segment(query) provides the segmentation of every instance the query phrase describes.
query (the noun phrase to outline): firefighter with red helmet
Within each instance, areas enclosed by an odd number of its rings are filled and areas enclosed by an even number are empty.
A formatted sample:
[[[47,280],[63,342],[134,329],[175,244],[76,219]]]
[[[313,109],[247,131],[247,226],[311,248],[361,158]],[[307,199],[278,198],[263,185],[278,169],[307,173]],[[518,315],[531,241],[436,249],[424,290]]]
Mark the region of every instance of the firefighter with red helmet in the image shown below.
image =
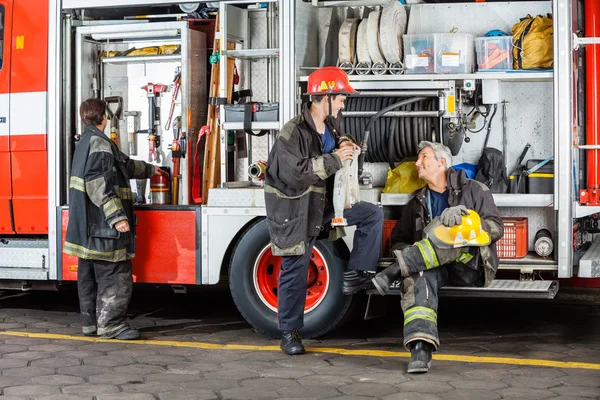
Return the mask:
[[[323,67],[312,73],[308,80],[308,93],[310,101],[303,105],[302,113],[284,125],[269,155],[265,177],[265,199],[272,250],[274,255],[282,256],[278,295],[278,325],[282,333],[281,349],[288,355],[304,353],[300,332],[302,327],[306,297],[308,268],[313,245],[333,216],[332,194],[334,174],[343,167],[344,160],[351,160],[357,146],[353,137],[339,132],[340,112],[343,108],[346,97],[357,92],[351,87],[345,72],[336,67]],[[356,225],[353,248],[347,269],[341,283],[343,293],[349,295],[373,287],[371,280],[377,265],[382,233],[383,214],[380,208],[373,204],[360,202],[343,212],[348,225]],[[340,237],[338,228],[329,230],[330,241]]]

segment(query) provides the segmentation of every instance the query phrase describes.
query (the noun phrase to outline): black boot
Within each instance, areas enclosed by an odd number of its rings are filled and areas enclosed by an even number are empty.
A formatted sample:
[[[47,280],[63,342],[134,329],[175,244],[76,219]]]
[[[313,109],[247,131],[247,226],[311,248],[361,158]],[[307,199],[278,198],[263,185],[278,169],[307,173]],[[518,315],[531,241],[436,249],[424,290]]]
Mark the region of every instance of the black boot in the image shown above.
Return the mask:
[[[372,282],[379,293],[383,296],[388,292],[391,285],[395,281],[401,277],[401,272],[400,265],[396,262],[389,266],[384,270],[376,275],[372,280]]]
[[[410,373],[424,373],[428,372],[431,364],[433,345],[425,341],[421,340],[416,340],[418,341],[413,342],[411,349],[411,361],[409,362],[407,372]]]
[[[302,343],[302,339],[298,330],[293,330],[289,331],[282,331],[282,338],[280,346],[284,353],[288,355],[296,355],[305,353],[305,349]]]
[[[344,295],[352,295],[357,293],[362,290],[368,290],[374,288],[372,280],[373,274],[366,271],[354,270],[350,270],[345,272],[344,271],[343,281],[343,285],[342,289]]]

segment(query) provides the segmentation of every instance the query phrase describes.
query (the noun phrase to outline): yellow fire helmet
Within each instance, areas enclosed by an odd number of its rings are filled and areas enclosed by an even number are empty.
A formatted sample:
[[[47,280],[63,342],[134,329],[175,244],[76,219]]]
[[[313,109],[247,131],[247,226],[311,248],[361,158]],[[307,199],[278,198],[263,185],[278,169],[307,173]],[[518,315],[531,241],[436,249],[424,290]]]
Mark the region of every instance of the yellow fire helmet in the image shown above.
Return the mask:
[[[486,246],[490,244],[490,238],[487,232],[482,229],[481,219],[477,212],[468,209],[468,214],[462,217],[462,224],[451,227],[447,227],[442,224],[437,217],[426,227],[425,232],[428,238],[439,248],[454,248],[474,246]]]

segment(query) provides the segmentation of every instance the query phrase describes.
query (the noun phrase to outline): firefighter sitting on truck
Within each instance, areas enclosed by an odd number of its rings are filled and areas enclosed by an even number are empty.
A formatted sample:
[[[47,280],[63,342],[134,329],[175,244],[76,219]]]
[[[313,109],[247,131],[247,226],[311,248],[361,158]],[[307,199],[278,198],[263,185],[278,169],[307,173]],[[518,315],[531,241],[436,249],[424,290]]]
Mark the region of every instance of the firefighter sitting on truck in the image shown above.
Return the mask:
[[[503,224],[490,190],[482,183],[467,178],[465,172],[449,168],[452,162],[450,150],[441,143],[420,142],[417,164],[418,177],[428,182],[425,187],[415,192],[414,196],[404,208],[401,218],[392,233],[392,251],[397,261],[373,278],[374,287],[384,296],[394,281],[401,279],[401,304],[404,314],[404,346],[411,351],[411,360],[408,365],[408,373],[423,373],[429,370],[433,351],[440,347],[437,326],[438,289],[447,284],[454,286],[487,286],[494,277],[499,263],[494,243],[503,236]]]
[[[78,257],[78,288],[83,334],[87,336],[96,336],[125,340],[138,339],[140,335],[139,331],[129,326],[126,317],[133,286],[131,258],[135,257],[135,219],[129,178],[146,179],[154,175],[167,174],[156,166],[140,161],[131,160],[103,133],[107,123],[106,102],[93,98],[83,102],[80,107],[80,113],[85,129],[76,147],[73,159],[70,186],[69,218],[64,249],[65,253]]]
[[[303,318],[306,298],[308,269],[313,246],[317,238],[334,215],[332,202],[333,180],[336,172],[342,168],[344,160],[351,160],[357,146],[353,138],[338,131],[339,121],[338,114],[343,108],[346,97],[356,92],[350,85],[346,73],[335,67],[324,67],[310,74],[308,81],[308,93],[312,100],[304,105],[302,113],[285,124],[281,130],[268,158],[265,185],[265,199],[272,250],[274,255],[282,256],[278,296],[278,325],[282,333],[281,349],[288,355],[303,354],[304,350],[299,331],[303,326]],[[371,279],[377,266],[383,223],[383,213],[379,207],[371,203],[359,202],[343,212],[348,225],[356,225],[357,229],[347,271],[344,273],[342,289],[348,295],[373,287]],[[336,239],[333,234],[337,230],[331,230],[329,239]]]

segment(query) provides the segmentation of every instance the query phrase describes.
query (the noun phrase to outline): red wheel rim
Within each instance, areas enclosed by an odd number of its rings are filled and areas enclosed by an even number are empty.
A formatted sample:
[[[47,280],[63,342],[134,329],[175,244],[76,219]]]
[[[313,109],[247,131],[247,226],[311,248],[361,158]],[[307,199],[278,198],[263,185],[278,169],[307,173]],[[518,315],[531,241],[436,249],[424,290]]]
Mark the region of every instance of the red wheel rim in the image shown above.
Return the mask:
[[[269,245],[259,255],[254,266],[253,276],[255,289],[262,302],[273,311],[277,312],[278,284],[278,280],[282,258],[278,256],[273,255]],[[309,264],[307,284],[307,291],[305,309],[305,314],[318,306],[324,298],[328,290],[329,284],[329,273],[327,265],[323,256],[317,249],[313,248]]]

